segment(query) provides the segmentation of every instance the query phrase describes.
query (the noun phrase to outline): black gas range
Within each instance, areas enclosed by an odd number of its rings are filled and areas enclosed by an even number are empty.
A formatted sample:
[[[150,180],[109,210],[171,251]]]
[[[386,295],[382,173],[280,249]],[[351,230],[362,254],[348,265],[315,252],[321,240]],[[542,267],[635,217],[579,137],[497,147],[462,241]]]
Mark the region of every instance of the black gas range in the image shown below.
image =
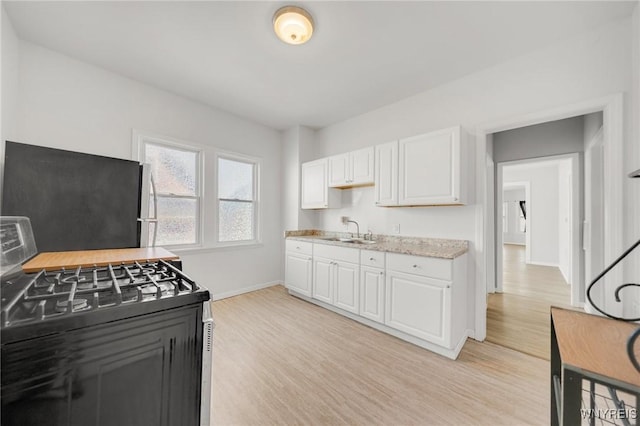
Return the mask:
[[[148,313],[154,311],[168,309],[185,304],[201,302],[208,299],[208,293],[200,289],[197,284],[180,270],[181,262],[158,260],[96,267],[80,267],[70,270],[42,271],[32,274],[18,274],[2,281],[2,298],[0,318],[4,343],[27,338],[32,338],[61,330],[66,330]]]
[[[209,307],[210,292],[199,286],[181,270],[181,262],[161,259],[47,271],[25,274],[18,268],[9,274],[3,272],[0,284],[1,297],[0,323],[2,364],[1,375],[2,425],[208,425],[212,324]]]

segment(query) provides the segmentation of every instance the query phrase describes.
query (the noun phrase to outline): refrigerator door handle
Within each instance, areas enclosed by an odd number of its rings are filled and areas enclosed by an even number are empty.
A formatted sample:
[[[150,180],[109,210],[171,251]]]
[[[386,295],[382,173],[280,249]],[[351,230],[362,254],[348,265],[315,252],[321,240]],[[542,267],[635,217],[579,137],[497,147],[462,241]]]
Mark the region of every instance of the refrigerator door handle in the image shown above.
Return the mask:
[[[153,199],[153,215],[151,220],[154,224],[155,222],[152,243],[152,247],[156,247],[156,241],[158,229],[158,217],[157,219],[158,204],[156,188],[154,179],[153,174],[149,171],[150,178],[151,188]],[[149,223],[148,227],[152,226]]]
[[[140,218],[138,218],[138,222],[142,222],[140,234],[140,247],[148,247],[151,240],[151,246],[155,246],[157,237],[157,217],[158,203],[154,178],[152,173],[150,164],[142,164],[142,173]],[[152,223],[154,223],[153,232],[153,238],[149,238],[150,229]],[[152,212],[150,212],[150,198],[152,201]]]

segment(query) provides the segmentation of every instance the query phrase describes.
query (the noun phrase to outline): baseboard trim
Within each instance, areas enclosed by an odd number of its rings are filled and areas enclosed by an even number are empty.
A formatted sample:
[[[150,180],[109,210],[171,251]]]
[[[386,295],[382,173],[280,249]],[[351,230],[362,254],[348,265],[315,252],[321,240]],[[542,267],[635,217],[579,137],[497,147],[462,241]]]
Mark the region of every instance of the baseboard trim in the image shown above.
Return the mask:
[[[272,282],[263,283],[243,288],[222,293],[216,294],[212,292],[212,300],[215,301],[235,296],[259,290],[277,285],[281,285],[284,284],[280,281],[270,281]]]
[[[413,344],[450,359],[456,360],[467,339],[469,329],[462,334],[454,347],[450,349],[421,339],[385,325],[360,316],[323,302],[303,295],[288,288],[289,294],[300,299],[319,306],[378,330],[386,333],[395,337]]]
[[[547,262],[529,261],[525,263],[532,265],[541,266],[558,267],[559,269],[559,264],[555,263]]]

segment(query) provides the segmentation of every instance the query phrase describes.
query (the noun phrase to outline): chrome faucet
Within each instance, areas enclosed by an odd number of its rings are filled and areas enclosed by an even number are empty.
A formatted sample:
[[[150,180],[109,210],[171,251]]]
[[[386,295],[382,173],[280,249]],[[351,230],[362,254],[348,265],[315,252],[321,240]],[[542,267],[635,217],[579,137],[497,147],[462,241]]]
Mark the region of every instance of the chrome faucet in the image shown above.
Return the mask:
[[[357,229],[357,238],[360,238],[359,228],[359,224],[355,221],[354,220],[350,220],[349,217],[343,216],[342,217],[342,223],[346,225],[348,225],[348,223],[353,223],[356,225]]]

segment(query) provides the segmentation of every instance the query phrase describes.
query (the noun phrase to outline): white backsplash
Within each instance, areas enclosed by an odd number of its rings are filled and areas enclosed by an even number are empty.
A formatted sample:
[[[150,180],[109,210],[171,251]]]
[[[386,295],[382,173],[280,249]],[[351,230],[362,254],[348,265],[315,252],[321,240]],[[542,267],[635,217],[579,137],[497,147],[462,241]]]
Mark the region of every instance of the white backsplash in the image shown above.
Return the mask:
[[[341,216],[347,216],[359,224],[361,235],[370,230],[375,234],[383,234],[394,235],[393,225],[400,224],[400,231],[398,235],[407,236],[471,240],[475,240],[475,222],[469,219],[474,217],[476,206],[402,207],[376,207],[374,200],[374,190],[373,186],[347,189],[342,190],[342,208],[336,209],[319,210],[317,228],[323,230],[341,232],[356,232],[355,224],[342,225]]]

